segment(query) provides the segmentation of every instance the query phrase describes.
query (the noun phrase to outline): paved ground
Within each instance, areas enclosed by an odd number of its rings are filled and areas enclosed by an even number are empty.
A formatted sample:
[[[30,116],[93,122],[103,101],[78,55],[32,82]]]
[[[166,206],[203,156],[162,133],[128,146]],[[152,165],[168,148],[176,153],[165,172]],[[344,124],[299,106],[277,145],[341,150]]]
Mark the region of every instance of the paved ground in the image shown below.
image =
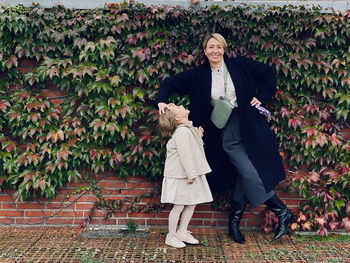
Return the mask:
[[[332,242],[316,241],[302,241],[292,236],[285,236],[279,241],[271,241],[272,235],[264,235],[258,231],[246,232],[247,242],[243,246],[230,241],[225,230],[213,229],[194,229],[194,235],[201,241],[201,245],[193,246],[188,246],[184,249],[174,249],[164,245],[165,234],[164,230],[151,230],[134,234],[126,234],[116,230],[79,230],[75,228],[61,227],[0,227],[0,262],[122,262],[318,262],[350,262],[350,240]]]

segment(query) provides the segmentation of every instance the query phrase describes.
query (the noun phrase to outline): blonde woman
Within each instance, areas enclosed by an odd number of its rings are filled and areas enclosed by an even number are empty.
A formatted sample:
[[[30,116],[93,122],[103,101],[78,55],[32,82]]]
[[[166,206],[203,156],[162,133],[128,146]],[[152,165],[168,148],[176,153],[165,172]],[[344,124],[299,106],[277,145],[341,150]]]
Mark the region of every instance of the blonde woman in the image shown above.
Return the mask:
[[[285,178],[284,169],[274,136],[269,127],[266,117],[260,114],[256,107],[262,106],[272,99],[276,91],[276,74],[273,68],[265,64],[244,57],[228,58],[224,54],[228,46],[223,36],[217,33],[206,35],[203,42],[203,50],[207,59],[205,63],[190,70],[165,79],[160,88],[157,99],[160,114],[164,113],[170,95],[175,92],[181,95],[188,94],[190,98],[190,118],[195,126],[204,128],[205,132],[203,139],[206,155],[212,172],[207,178],[212,191],[220,190],[226,186],[235,190],[229,214],[229,235],[235,242],[243,244],[246,239],[239,229],[239,226],[246,204],[250,203],[254,208],[265,203],[277,216],[280,222],[273,238],[277,239],[286,234],[288,225],[294,221],[294,216],[274,193],[274,187]],[[222,129],[218,129],[209,118],[214,106],[222,95],[232,104],[233,109],[226,126]]]

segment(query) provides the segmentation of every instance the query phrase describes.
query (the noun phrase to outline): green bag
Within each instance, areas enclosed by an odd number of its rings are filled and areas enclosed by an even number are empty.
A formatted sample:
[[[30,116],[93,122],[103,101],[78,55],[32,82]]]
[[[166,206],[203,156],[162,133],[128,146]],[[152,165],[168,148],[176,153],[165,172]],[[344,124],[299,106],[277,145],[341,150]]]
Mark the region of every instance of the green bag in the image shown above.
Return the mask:
[[[216,103],[210,117],[211,120],[217,128],[221,129],[225,127],[228,120],[230,116],[233,109],[232,105],[229,100],[225,97],[221,96],[217,102]]]
[[[217,102],[215,103],[214,108],[211,114],[210,118],[211,120],[217,128],[221,129],[225,127],[233,109],[233,105],[232,105],[227,97],[221,96]],[[224,65],[224,80],[225,94],[226,96],[227,84],[227,72],[226,65]]]

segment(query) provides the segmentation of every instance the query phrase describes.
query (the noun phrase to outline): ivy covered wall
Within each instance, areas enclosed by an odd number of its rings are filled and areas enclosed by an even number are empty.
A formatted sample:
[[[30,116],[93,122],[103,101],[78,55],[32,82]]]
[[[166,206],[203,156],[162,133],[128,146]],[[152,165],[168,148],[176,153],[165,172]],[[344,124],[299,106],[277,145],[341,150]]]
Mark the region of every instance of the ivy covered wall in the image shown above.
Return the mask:
[[[79,179],[83,174],[99,174],[107,171],[116,173],[119,177],[142,176],[156,178],[161,176],[165,150],[165,140],[160,137],[156,127],[157,112],[154,103],[158,87],[164,78],[201,64],[205,57],[200,47],[203,35],[208,32],[221,32],[226,38],[230,48],[228,56],[246,56],[275,66],[278,73],[278,90],[273,104],[268,107],[273,112],[271,126],[279,141],[280,151],[292,176],[290,189],[309,199],[299,213],[299,225],[305,229],[317,227],[322,231],[343,226],[350,227],[350,176],[349,172],[350,146],[343,136],[341,131],[349,124],[350,86],[349,64],[350,58],[350,14],[338,12],[323,14],[316,8],[309,10],[302,7],[273,7],[262,12],[249,7],[215,6],[192,9],[159,6],[149,7],[137,4],[110,4],[105,8],[89,10],[66,9],[61,5],[47,11],[36,7],[0,7],[0,146],[0,189],[15,189],[15,197],[19,200],[41,197],[53,198],[65,183]],[[65,93],[64,101],[58,107],[43,96],[42,91],[54,85]],[[36,62],[36,68],[28,72],[23,69],[23,62],[29,59]],[[186,102],[174,96],[175,101]]]

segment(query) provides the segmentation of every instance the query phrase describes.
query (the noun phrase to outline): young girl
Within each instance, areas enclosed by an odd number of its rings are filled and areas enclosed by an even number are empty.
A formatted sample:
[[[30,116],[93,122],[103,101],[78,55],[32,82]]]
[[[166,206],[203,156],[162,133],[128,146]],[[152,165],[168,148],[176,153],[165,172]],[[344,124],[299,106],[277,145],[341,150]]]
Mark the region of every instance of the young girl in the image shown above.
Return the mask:
[[[164,113],[160,116],[159,121],[160,131],[163,136],[172,136],[166,145],[167,151],[164,170],[164,177],[162,186],[161,203],[173,203],[174,205],[169,215],[168,224],[169,232],[166,237],[165,244],[177,248],[182,248],[186,246],[185,243],[194,244],[199,244],[199,241],[192,236],[190,231],[186,230],[192,217],[196,204],[210,202],[213,200],[205,174],[211,172],[205,156],[202,137],[203,129],[192,127],[192,122],[188,120],[189,111],[182,106],[178,106],[174,104],[168,104]],[[178,232],[176,231],[180,215],[181,213],[181,220]]]

